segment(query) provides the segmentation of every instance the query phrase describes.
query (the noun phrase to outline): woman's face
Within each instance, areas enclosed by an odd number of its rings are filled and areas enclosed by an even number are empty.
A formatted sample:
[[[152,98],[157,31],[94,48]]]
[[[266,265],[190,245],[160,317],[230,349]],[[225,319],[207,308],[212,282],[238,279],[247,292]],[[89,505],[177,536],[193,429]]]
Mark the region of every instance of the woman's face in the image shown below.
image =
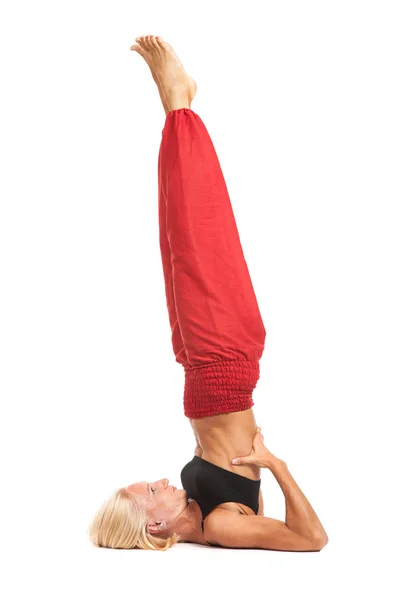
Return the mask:
[[[187,495],[185,489],[178,489],[169,484],[169,480],[165,478],[154,482],[139,482],[130,485],[126,488],[128,492],[132,492],[136,494],[140,494],[144,497],[149,518],[155,521],[162,521],[167,523],[171,521],[180,514],[184,510],[188,503]]]

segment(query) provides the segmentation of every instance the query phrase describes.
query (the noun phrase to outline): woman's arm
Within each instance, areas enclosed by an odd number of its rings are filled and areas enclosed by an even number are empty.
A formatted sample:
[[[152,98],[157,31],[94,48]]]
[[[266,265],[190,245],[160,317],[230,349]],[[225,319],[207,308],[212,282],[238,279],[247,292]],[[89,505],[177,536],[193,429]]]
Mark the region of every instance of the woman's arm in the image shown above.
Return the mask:
[[[269,468],[280,486],[285,497],[286,505],[286,514],[285,521],[288,528],[294,532],[309,539],[313,539],[324,548],[328,541],[328,537],[312,506],[292,476],[285,462],[277,459],[270,463]]]
[[[312,540],[323,547],[328,543],[328,537],[314,510],[290,473],[285,462],[279,459],[264,446],[264,439],[259,426],[254,437],[252,449],[251,453],[245,457],[237,457],[231,460],[233,464],[253,464],[263,468],[269,468],[273,474],[282,490],[285,497],[286,505],[286,513],[285,524],[289,531],[299,535],[308,540]]]
[[[207,541],[224,547],[241,548],[254,548],[291,551],[320,551],[328,542],[327,535],[310,504],[294,480],[284,462],[276,458],[277,462],[269,466],[284,494],[286,502],[286,522],[265,517],[242,515],[237,513],[217,508],[206,518],[204,532]]]
[[[235,512],[217,508],[205,519],[204,532],[205,539],[210,543],[225,547],[232,548],[260,549],[286,551],[320,551],[325,545],[318,539],[307,538],[289,529],[283,521],[255,515],[242,515]]]

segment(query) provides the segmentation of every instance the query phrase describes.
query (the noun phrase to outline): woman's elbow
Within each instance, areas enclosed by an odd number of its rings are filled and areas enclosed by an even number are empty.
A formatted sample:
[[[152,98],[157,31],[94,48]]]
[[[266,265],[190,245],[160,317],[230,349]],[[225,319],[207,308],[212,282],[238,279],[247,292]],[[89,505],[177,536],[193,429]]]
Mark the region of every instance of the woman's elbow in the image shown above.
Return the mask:
[[[325,532],[323,533],[318,533],[313,536],[311,540],[312,548],[312,550],[317,551],[319,551],[323,549],[327,544],[329,540],[329,539],[326,533]]]

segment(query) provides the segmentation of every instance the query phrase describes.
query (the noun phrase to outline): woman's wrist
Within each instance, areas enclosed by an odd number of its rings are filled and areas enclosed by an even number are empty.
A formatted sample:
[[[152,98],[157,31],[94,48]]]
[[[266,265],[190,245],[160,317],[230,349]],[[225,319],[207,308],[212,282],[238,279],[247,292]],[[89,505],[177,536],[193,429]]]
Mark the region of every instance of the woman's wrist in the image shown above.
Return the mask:
[[[265,468],[268,468],[273,472],[281,470],[287,467],[286,463],[282,460],[275,456],[268,458],[268,461],[266,461]]]

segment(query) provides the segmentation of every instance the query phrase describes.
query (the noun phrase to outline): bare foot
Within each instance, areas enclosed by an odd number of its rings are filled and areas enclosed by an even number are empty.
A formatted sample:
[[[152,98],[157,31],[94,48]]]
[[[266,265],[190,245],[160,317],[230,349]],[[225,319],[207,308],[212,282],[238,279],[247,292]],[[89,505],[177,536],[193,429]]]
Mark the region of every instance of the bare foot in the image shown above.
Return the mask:
[[[157,85],[166,115],[172,110],[180,108],[189,108],[197,90],[197,86],[194,80],[187,74],[177,56],[171,46],[164,41],[160,36],[147,35],[136,38],[137,45],[131,46],[131,50],[138,52],[145,60],[149,66],[154,79]]]

